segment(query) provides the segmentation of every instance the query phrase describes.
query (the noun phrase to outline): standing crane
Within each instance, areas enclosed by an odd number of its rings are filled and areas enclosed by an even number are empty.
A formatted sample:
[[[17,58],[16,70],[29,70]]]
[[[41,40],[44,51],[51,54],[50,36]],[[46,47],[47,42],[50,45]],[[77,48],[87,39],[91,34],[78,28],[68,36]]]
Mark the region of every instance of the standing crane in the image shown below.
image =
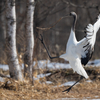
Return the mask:
[[[91,58],[94,51],[94,46],[96,39],[96,34],[100,27],[100,16],[99,14],[97,21],[93,24],[95,25],[90,24],[87,26],[86,31],[86,35],[82,40],[78,41],[77,40],[75,34],[75,27],[77,19],[77,14],[75,12],[71,12],[70,15],[71,16],[73,16],[74,20],[72,25],[70,34],[67,44],[66,49],[66,53],[61,55],[62,56],[55,57],[51,57],[49,52],[43,40],[43,37],[40,33],[41,37],[40,39],[39,37],[39,39],[44,46],[47,52],[50,59],[58,58],[62,58],[68,61],[69,61],[69,63],[74,71],[75,72],[76,72],[80,75],[81,75],[80,79],[70,87],[62,92],[66,92],[65,91],[69,92],[74,85],[84,78],[88,79],[89,77],[86,72],[82,65],[84,65],[85,66]]]

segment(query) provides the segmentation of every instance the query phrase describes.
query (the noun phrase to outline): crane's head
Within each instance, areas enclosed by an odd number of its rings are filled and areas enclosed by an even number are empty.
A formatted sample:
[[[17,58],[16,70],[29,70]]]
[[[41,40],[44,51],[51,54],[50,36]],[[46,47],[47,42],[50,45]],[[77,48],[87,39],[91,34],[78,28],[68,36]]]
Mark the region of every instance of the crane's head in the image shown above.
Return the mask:
[[[75,26],[77,18],[77,14],[75,12],[71,12],[70,15],[71,16],[73,16],[74,20],[72,26],[73,31],[75,31]]]
[[[70,16],[76,16],[78,15],[74,12],[72,12],[71,11]]]

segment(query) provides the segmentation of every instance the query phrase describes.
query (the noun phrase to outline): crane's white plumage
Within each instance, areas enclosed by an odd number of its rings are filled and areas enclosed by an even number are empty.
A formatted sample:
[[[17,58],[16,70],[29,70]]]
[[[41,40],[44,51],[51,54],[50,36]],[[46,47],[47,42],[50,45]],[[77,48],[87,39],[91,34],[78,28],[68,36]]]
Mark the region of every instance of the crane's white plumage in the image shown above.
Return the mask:
[[[78,41],[76,40],[75,33],[74,29],[77,17],[76,13],[75,12],[71,12],[71,15],[75,16],[74,17],[74,24],[72,28],[71,29],[70,37],[69,37],[66,49],[66,53],[60,56],[60,58],[62,58],[69,61],[69,62],[71,66],[74,71],[75,72],[76,72],[81,75],[85,77],[86,78],[88,78],[88,76],[82,65],[82,64],[85,65],[86,65],[91,58],[92,55],[94,50],[94,46],[96,38],[96,34],[100,27],[100,15],[99,15],[97,20],[95,24],[94,25],[90,24],[87,26],[86,31],[86,38],[85,36],[82,40]]]

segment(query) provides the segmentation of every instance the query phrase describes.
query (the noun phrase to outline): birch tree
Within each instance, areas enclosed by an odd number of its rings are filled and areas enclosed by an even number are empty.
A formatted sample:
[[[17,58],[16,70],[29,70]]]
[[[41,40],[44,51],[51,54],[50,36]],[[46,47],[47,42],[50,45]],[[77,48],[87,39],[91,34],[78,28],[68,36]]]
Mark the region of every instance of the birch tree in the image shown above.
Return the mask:
[[[27,8],[26,23],[26,35],[25,33],[26,37],[26,47],[24,59],[24,75],[27,79],[28,76],[31,80],[32,78],[32,71],[33,63],[32,65],[33,59],[33,54],[34,42],[33,27],[34,9],[35,9],[34,4],[34,0],[27,0]]]
[[[21,68],[19,64],[19,63],[16,50],[16,20],[15,5],[15,0],[6,0],[6,24],[7,22],[6,27],[6,49],[7,55],[8,59],[7,57],[9,67],[9,71],[11,78],[15,78],[14,79],[22,81],[23,77],[22,78]]]

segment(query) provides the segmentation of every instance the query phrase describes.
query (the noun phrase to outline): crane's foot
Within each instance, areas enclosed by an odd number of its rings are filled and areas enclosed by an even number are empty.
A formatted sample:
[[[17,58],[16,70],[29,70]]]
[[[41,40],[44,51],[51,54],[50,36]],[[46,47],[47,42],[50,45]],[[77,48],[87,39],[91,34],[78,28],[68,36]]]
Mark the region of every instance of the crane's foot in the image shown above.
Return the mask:
[[[69,88],[61,92],[64,92],[68,93],[71,89],[73,87],[69,87]]]

